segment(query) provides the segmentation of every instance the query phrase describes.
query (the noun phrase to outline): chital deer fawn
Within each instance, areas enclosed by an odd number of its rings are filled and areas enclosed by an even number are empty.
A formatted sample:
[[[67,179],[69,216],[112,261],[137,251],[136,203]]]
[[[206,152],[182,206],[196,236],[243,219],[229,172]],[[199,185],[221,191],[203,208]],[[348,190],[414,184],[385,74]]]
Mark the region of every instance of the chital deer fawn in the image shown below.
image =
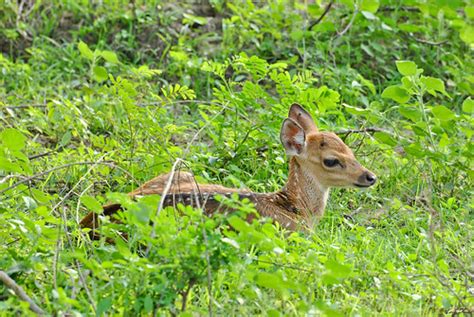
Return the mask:
[[[180,172],[166,174],[156,177],[129,194],[132,198],[145,195],[165,193],[164,206],[170,206],[180,202],[184,204],[201,207],[209,215],[223,210],[221,204],[214,198],[215,194],[224,196],[236,193],[242,198],[246,197],[254,203],[257,211],[261,216],[269,217],[284,227],[293,230],[309,227],[314,219],[323,216],[330,187],[370,187],[376,182],[376,176],[360,164],[355,158],[352,152],[336,134],[329,132],[319,132],[309,113],[297,104],[293,104],[290,108],[288,116],[283,122],[280,134],[281,141],[290,160],[288,181],[285,187],[278,192],[270,193],[257,193],[229,188],[218,185],[197,184],[190,173]],[[94,229],[99,225],[96,213],[89,213],[81,222],[81,226]],[[122,208],[117,204],[112,204],[104,207],[104,215],[112,215]]]

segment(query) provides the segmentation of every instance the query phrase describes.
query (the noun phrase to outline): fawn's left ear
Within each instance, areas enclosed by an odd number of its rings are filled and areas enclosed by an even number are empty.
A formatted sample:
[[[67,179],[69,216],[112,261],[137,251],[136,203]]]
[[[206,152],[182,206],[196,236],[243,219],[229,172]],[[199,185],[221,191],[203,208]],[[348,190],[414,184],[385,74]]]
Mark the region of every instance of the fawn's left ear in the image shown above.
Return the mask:
[[[300,105],[296,103],[295,103],[291,105],[288,116],[290,118],[297,122],[304,130],[306,134],[307,134],[318,131],[317,127],[313,119],[309,113]]]
[[[288,118],[283,122],[280,134],[280,139],[286,151],[287,155],[292,156],[301,154],[305,146],[305,132],[303,128],[296,122],[292,119]]]

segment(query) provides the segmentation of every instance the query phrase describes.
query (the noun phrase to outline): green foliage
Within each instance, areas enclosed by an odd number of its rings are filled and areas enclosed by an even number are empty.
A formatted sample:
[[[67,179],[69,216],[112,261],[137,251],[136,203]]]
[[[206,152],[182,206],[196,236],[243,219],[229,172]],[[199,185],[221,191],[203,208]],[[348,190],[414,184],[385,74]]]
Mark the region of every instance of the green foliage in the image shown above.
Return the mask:
[[[0,180],[0,268],[12,277],[47,314],[112,315],[239,315],[441,315],[472,310],[473,217],[472,212],[474,79],[472,53],[474,8],[466,1],[337,1],[317,24],[329,2],[273,1],[266,2],[213,0],[202,4],[166,1],[101,2],[55,1],[46,2],[10,1],[0,4]],[[318,222],[313,233],[290,233],[259,217],[252,224],[244,221],[255,209],[249,202],[235,197],[219,198],[238,212],[228,216],[205,217],[200,210],[187,207],[157,209],[161,197],[149,196],[132,202],[125,194],[156,175],[169,171],[176,158],[181,158],[200,181],[269,192],[283,187],[287,172],[285,153],[278,141],[279,128],[292,102],[301,103],[313,114],[321,130],[337,131],[354,150],[360,161],[378,175],[379,184],[369,191],[333,190],[325,216]],[[6,315],[29,314],[28,305],[0,284],[0,311]],[[90,210],[102,217],[101,240],[93,241],[77,223]],[[120,224],[100,214],[102,204],[120,202],[124,207]],[[359,130],[366,128],[374,133],[348,133],[346,129]]]

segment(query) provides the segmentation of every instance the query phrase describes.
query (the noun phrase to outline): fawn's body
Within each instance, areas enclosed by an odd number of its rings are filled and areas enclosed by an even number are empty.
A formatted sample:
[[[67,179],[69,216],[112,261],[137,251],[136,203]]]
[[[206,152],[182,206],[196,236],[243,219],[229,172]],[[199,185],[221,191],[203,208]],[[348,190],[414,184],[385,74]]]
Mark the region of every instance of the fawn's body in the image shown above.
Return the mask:
[[[288,118],[284,120],[281,131],[280,138],[290,159],[288,182],[282,190],[272,193],[255,193],[248,191],[224,187],[219,185],[197,184],[190,173],[180,172],[166,174],[156,177],[129,194],[133,198],[145,195],[166,193],[164,206],[172,206],[179,202],[197,207],[203,208],[208,215],[225,210],[213,195],[229,195],[236,192],[241,197],[250,199],[255,205],[256,209],[261,216],[270,217],[281,225],[292,230],[310,226],[314,219],[323,215],[330,187],[369,187],[375,183],[375,175],[359,164],[351,151],[336,134],[325,132],[319,132],[312,118],[301,106],[295,104],[290,107]],[[96,214],[90,212],[81,222],[81,227],[94,228],[98,226],[98,220]],[[104,207],[104,215],[112,215],[122,208],[117,204],[112,204]]]

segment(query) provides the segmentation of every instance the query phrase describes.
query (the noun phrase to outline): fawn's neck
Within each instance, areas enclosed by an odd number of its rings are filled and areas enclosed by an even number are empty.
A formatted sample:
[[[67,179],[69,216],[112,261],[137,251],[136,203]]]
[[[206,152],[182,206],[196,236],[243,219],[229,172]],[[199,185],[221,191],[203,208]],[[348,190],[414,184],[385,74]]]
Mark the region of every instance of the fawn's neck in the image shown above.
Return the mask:
[[[297,209],[307,216],[323,216],[329,192],[329,188],[322,185],[318,179],[310,173],[306,173],[296,158],[292,157],[290,160],[288,182],[284,189],[288,192],[288,196],[292,199]]]
[[[281,191],[269,194],[263,194],[260,199],[261,201],[257,203],[257,209],[262,215],[271,217],[285,226],[293,228],[298,227],[298,223],[303,221],[305,226],[311,226],[315,217],[318,218],[323,215],[329,193],[329,189],[321,184],[318,179],[308,173],[305,173],[303,168],[294,156],[290,161],[288,181],[286,185]]]

